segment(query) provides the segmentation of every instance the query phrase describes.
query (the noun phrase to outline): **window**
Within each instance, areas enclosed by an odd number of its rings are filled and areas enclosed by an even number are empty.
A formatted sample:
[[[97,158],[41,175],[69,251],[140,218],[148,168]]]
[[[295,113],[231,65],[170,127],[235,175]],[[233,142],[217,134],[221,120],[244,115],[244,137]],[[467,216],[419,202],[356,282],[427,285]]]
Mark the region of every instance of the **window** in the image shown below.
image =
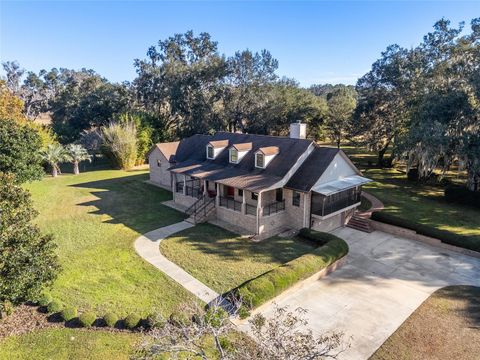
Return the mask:
[[[235,149],[230,149],[230,163],[237,163],[238,159],[238,151]]]
[[[260,153],[257,153],[255,159],[256,159],[256,163],[255,166],[259,168],[264,168],[265,166],[264,167],[265,162],[264,155]]]
[[[212,146],[208,145],[207,148],[207,158],[210,159],[214,159],[214,148]]]
[[[277,190],[276,188],[276,201],[278,202],[282,202],[283,200],[283,190],[282,188],[278,188]]]
[[[293,191],[292,194],[292,205],[295,206],[300,206],[300,193],[296,191]]]
[[[254,200],[258,200],[258,193],[256,193],[252,192],[251,195],[251,199]]]
[[[243,197],[243,190],[242,189],[238,189],[238,195],[239,197]]]
[[[161,160],[158,159],[157,162],[157,166],[160,167],[161,167]]]

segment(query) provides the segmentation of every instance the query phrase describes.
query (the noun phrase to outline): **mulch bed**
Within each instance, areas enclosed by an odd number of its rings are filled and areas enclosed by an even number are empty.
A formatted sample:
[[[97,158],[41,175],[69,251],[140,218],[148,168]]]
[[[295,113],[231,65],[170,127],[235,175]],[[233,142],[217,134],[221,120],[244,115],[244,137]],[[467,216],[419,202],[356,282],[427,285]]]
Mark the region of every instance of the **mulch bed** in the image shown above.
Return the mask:
[[[39,308],[35,306],[25,305],[21,305],[16,307],[13,313],[0,321],[0,340],[8,336],[19,335],[35,330],[56,327],[63,327],[64,323],[48,321],[48,315],[39,311]]]
[[[12,314],[3,319],[0,320],[0,340],[8,336],[19,335],[38,330],[50,328],[60,328],[64,327],[73,328],[79,328],[90,331],[127,332],[131,331],[123,328],[122,320],[119,322],[119,326],[115,328],[104,326],[101,319],[97,319],[93,326],[87,329],[82,328],[79,323],[75,320],[70,321],[66,323],[61,319],[60,314],[48,315],[44,308],[32,305],[25,305],[27,304],[17,306]]]

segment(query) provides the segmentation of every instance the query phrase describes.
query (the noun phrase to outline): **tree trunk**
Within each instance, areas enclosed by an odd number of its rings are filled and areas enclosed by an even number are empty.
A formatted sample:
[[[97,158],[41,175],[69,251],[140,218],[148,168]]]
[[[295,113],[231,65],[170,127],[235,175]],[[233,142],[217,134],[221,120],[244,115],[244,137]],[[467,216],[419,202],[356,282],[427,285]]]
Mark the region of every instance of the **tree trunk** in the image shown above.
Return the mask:
[[[52,165],[52,177],[57,177],[58,173],[58,171],[56,165]]]
[[[384,156],[389,146],[390,142],[389,140],[384,147],[378,151],[377,166],[382,167],[384,166]]]
[[[79,165],[78,161],[74,161],[73,164],[73,171],[75,175],[78,175],[80,173],[79,170]]]
[[[336,141],[337,145],[337,148],[340,149],[341,139],[339,136]]]
[[[480,191],[480,173],[476,173],[476,172],[469,169],[467,169],[467,186],[470,191]]]

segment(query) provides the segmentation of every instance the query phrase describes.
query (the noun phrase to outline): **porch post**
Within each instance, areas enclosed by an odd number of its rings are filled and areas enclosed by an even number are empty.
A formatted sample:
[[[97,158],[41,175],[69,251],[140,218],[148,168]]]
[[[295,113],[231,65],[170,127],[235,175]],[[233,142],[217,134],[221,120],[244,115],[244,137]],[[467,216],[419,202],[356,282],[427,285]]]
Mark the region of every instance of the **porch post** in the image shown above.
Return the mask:
[[[183,186],[184,184],[183,189],[183,195],[186,196],[186,175],[183,175],[183,184],[184,182]]]
[[[257,203],[257,234],[260,234],[260,219],[262,218],[263,214],[263,210],[261,205],[262,201],[262,193],[260,192],[258,192]]]
[[[242,203],[241,212],[244,216],[246,213],[246,201],[245,190],[242,190]]]
[[[206,196],[208,193],[207,184],[207,180],[203,180],[203,184],[204,190],[203,194]]]
[[[216,197],[215,201],[216,203],[216,207],[219,207],[220,205],[220,184],[216,183],[215,182]]]

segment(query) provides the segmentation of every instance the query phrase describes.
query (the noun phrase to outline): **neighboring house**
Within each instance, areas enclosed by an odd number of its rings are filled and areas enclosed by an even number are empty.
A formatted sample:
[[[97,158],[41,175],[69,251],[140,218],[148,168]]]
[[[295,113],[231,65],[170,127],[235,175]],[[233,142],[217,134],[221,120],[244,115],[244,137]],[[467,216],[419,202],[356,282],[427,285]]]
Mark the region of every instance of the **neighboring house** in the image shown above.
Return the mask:
[[[305,227],[326,231],[344,226],[360,203],[361,185],[368,182],[341,149],[320,146],[305,138],[306,124],[295,123],[290,125],[290,137],[285,137],[219,132],[214,135],[195,135],[175,143],[157,144],[149,153],[150,181],[173,191],[173,201],[188,208],[187,212],[195,222],[201,222],[213,217],[243,228],[253,234],[274,234],[286,229],[299,229]]]

